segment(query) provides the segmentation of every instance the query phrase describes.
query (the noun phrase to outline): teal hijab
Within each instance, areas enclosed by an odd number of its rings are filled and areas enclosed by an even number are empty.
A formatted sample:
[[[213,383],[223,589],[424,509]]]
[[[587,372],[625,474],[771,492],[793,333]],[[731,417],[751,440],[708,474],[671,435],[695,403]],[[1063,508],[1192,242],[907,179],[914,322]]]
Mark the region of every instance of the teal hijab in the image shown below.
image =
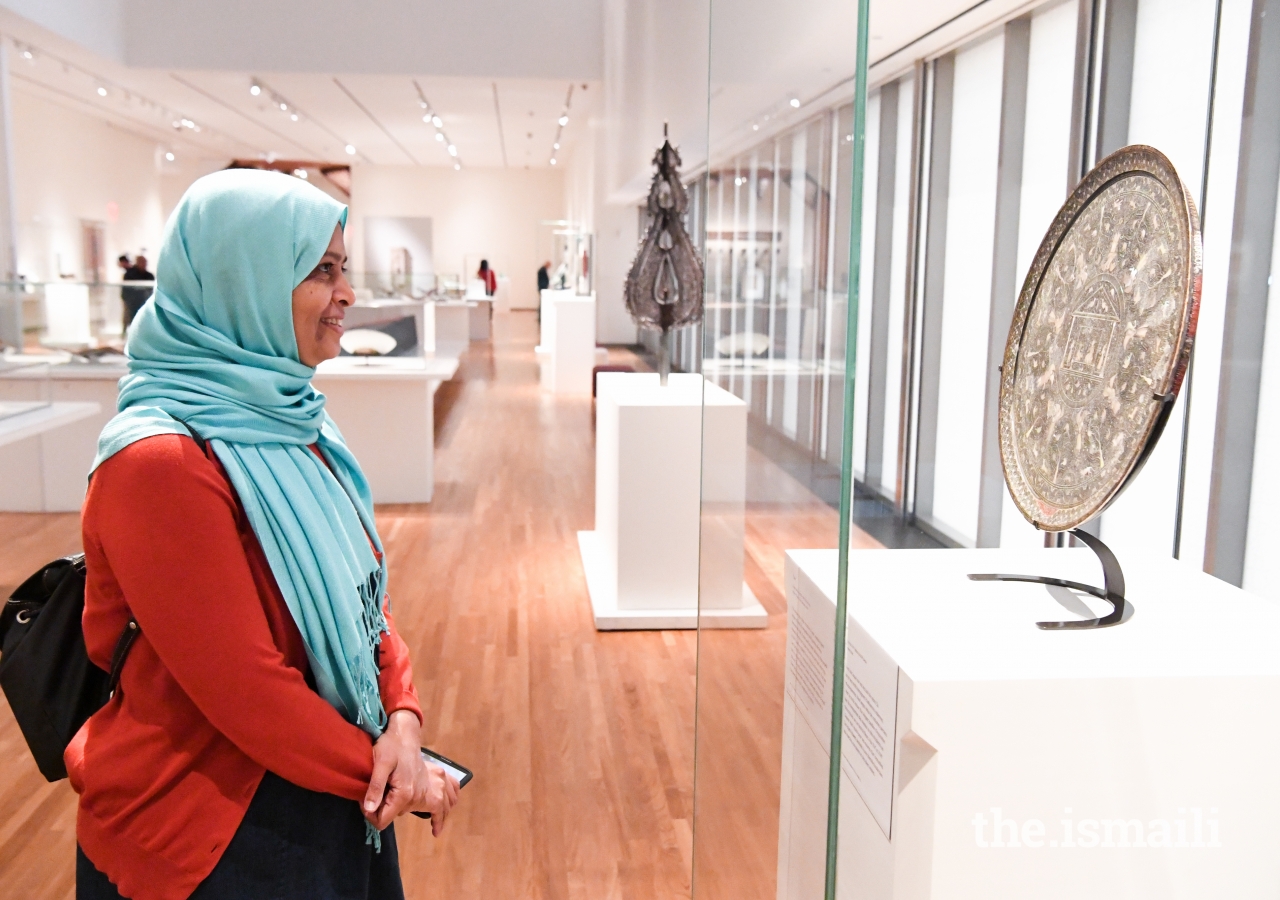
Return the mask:
[[[378,690],[377,646],[387,626],[382,610],[387,571],[373,551],[381,552],[368,482],[325,409],[325,398],[310,385],[315,370],[300,362],[292,320],[291,292],[321,261],[337,225],[345,225],[347,208],[308,183],[283,174],[254,170],[227,170],[201,178],[190,187],[169,220],[158,263],[155,295],[136,317],[128,337],[129,374],[120,381],[119,412],[101,433],[94,469],[135,441],[154,435],[188,433],[182,422],[208,441],[231,480],[305,644],[319,694],[350,721],[377,738],[388,721]],[[317,444],[324,462],[307,447]]]

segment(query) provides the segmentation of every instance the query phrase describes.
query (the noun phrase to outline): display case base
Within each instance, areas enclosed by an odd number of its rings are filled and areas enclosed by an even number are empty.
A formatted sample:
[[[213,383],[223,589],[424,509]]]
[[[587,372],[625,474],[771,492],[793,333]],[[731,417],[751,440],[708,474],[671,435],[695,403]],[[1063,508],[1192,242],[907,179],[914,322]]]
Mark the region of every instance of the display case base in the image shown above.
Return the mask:
[[[743,603],[741,608],[699,610],[695,608],[651,609],[618,609],[616,591],[610,591],[597,535],[592,531],[579,531],[578,541],[596,628],[601,631],[620,630],[675,630],[701,628],[734,629],[765,628],[768,623],[768,614],[747,585],[742,583]]]

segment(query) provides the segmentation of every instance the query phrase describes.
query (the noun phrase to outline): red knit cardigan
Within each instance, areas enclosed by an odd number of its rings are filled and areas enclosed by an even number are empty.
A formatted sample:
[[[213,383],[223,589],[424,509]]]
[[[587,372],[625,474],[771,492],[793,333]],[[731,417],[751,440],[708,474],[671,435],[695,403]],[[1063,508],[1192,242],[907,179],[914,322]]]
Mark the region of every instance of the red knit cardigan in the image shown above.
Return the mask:
[[[70,780],[79,797],[77,838],[86,855],[126,896],[140,900],[184,900],[212,870],[239,825],[266,769],[303,788],[361,801],[372,775],[371,739],[309,687],[306,649],[236,494],[215,455],[182,435],[149,436],[125,448],[99,467],[91,482],[82,517],[87,579],[83,627],[89,656],[107,669],[115,643],[131,614],[141,626],[114,698],[82,727],[65,754]],[[406,708],[422,719],[406,647],[389,615],[379,654],[381,697],[388,713]]]

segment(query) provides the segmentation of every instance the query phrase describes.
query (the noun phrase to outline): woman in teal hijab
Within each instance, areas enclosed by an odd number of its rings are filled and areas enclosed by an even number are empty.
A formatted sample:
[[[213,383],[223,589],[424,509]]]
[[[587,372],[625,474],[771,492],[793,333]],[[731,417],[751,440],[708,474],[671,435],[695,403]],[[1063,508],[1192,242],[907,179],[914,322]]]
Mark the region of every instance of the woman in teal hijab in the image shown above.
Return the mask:
[[[338,354],[344,310],[355,299],[344,273],[346,208],[313,186],[284,174],[232,169],[202,178],[189,189],[170,219],[158,263],[156,293],[129,329],[129,374],[120,382],[119,413],[103,430],[83,516],[87,571],[85,633],[90,656],[105,668],[122,624],[135,621],[140,632],[112,701],[86,724],[67,752],[68,772],[79,793],[77,891],[81,898],[294,897],[365,900],[402,897],[392,820],[406,811],[430,812],[437,835],[457,798],[457,783],[418,756],[421,716],[404,643],[395,632],[385,597],[387,574],[367,480],[310,382],[317,364]]]

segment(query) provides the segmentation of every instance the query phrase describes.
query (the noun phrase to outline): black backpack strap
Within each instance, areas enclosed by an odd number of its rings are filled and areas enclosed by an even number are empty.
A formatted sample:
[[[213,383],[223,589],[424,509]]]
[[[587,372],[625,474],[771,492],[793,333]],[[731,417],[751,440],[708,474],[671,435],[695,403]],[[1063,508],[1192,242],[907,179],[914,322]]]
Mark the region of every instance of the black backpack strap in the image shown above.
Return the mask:
[[[140,633],[139,627],[135,619],[130,619],[120,635],[113,653],[106,691],[108,700],[114,693],[119,681],[125,660],[134,642]]]
[[[107,700],[113,695],[118,685],[124,664],[133,644],[140,633],[140,629],[136,620],[131,618],[126,625],[117,641],[112,657],[111,666],[106,690]],[[189,424],[183,420],[174,417],[176,421],[183,426],[194,440],[202,453],[206,451],[206,440]]]
[[[206,440],[188,423],[184,420],[178,419],[175,415],[174,419],[185,428],[196,443],[203,454],[206,450]]]

